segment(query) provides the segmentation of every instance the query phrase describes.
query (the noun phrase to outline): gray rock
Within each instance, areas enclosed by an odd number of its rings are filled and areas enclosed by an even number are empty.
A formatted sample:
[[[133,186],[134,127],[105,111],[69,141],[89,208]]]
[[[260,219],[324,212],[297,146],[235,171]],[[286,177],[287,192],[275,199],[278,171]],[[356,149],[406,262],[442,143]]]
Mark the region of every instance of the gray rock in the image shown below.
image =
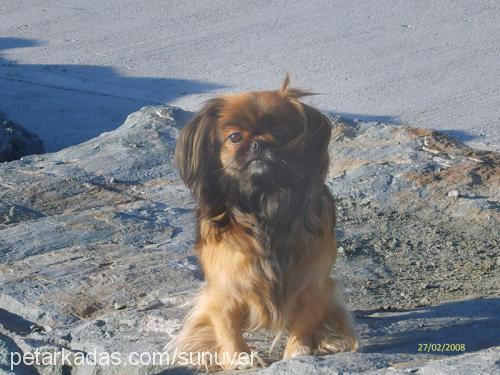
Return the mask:
[[[438,359],[433,357],[380,354],[352,353],[343,353],[322,358],[314,358],[310,357],[278,362],[273,364],[269,368],[259,373],[270,374],[351,374],[355,373],[372,374],[420,374],[424,375],[447,374],[469,375],[474,374],[497,374],[500,369],[498,361],[500,357],[500,346],[472,353],[454,356],[443,359]]]
[[[44,152],[44,147],[42,142],[38,137],[38,136],[28,131],[18,124],[9,120],[1,111],[0,113],[0,162],[4,162],[16,160],[26,155],[35,154],[40,154]]]
[[[118,353],[122,362],[111,366],[86,364],[71,367],[37,365],[27,370],[45,374],[60,374],[70,370],[72,374],[155,374],[163,371],[186,373],[183,369],[148,363],[133,366],[125,363],[130,353],[159,352],[179,328],[190,301],[203,281],[199,266],[191,251],[194,233],[193,202],[188,191],[180,182],[172,162],[176,136],[191,114],[180,109],[166,106],[145,108],[131,115],[119,129],[53,154],[35,155],[0,165],[0,349],[0,353],[67,350],[72,355]],[[333,274],[342,279],[349,304],[355,313],[363,346],[362,352],[279,361],[282,342],[275,353],[267,354],[272,335],[264,331],[250,335],[252,345],[271,366],[257,371],[276,373],[318,373],[392,371],[409,368],[421,371],[465,369],[468,362],[484,361],[484,373],[492,370],[499,351],[487,348],[499,346],[498,237],[493,228],[498,228],[498,154],[470,149],[436,132],[378,124],[346,123],[333,118],[335,127],[330,152],[332,161],[327,183],[339,200],[339,244],[344,251]],[[464,343],[467,352],[418,352],[420,343]],[[449,199],[447,191],[460,190],[461,199]],[[4,359],[0,369],[9,372]],[[16,367],[17,374],[25,369]]]

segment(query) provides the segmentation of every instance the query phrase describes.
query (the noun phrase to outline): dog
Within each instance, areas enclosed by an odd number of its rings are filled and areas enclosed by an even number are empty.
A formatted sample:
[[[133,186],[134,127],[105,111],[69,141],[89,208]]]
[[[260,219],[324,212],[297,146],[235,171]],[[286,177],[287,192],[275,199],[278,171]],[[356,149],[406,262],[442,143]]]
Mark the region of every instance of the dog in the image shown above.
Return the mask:
[[[336,210],[334,200],[325,183],[329,165],[328,149],[332,128],[328,118],[312,107],[298,100],[312,93],[291,87],[288,75],[278,90],[229,94],[207,101],[203,107],[180,132],[175,152],[175,162],[181,178],[190,189],[197,204],[197,238],[194,246],[205,278],[205,282],[178,336],[168,346],[184,353],[217,353],[223,360],[218,363],[224,370],[242,368],[236,359],[239,354],[252,352],[242,336],[244,332],[264,328],[273,330],[278,336],[288,332],[284,358],[307,355],[322,355],[335,352],[357,350],[358,340],[351,317],[336,283],[330,276],[336,257]]]

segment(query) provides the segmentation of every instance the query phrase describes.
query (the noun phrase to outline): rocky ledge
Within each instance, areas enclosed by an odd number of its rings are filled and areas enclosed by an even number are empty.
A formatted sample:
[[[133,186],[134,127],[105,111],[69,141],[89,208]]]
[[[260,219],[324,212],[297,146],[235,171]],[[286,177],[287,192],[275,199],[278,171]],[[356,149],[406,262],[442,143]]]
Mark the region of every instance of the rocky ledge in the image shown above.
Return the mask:
[[[193,202],[187,189],[180,183],[172,162],[176,136],[191,114],[175,107],[146,107],[131,115],[119,129],[56,153],[31,156],[0,165],[0,373],[81,374],[128,374],[187,373],[185,369],[147,363],[132,365],[125,360],[130,353],[157,353],[178,329],[187,304],[203,280],[190,248],[194,239]],[[352,123],[333,118],[334,126],[331,147],[331,166],[327,184],[338,199],[340,259],[333,274],[342,280],[348,302],[357,320],[363,347],[360,352],[279,361],[279,353],[265,353],[271,337],[267,332],[249,336],[250,345],[260,351],[269,366],[252,371],[268,373],[325,373],[366,372],[425,373],[448,372],[468,374],[474,372],[493,373],[499,371],[500,347],[498,227],[499,216],[500,154],[471,149],[438,132],[376,123]],[[56,352],[64,349],[74,357],[83,353],[119,353],[121,361],[112,365],[21,364],[11,369],[11,353]],[[438,349],[423,344],[459,344]]]
[[[42,142],[37,135],[29,132],[20,125],[10,120],[0,111],[0,162],[16,160],[26,155],[35,154],[40,154],[44,152],[44,147]]]

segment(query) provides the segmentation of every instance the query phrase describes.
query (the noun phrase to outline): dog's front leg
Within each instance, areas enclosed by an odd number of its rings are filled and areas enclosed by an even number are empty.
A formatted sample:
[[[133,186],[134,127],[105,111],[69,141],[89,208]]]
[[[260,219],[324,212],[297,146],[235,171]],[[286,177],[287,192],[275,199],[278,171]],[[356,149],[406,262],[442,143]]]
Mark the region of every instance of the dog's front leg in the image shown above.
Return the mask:
[[[219,355],[218,361],[224,369],[241,369],[251,367],[250,360],[250,349],[243,337],[242,327],[244,318],[241,306],[234,302],[229,298],[220,298],[216,298],[219,302],[214,306],[210,315],[219,349],[218,355]]]
[[[335,281],[330,279],[326,285],[325,294],[330,296],[326,309],[323,321],[315,336],[315,350],[316,354],[321,355],[345,351],[357,351],[359,344],[352,317],[343,299],[340,288],[337,286]]]
[[[324,317],[327,302],[324,294],[314,288],[308,288],[298,297],[291,315],[294,319],[290,322],[289,331],[289,335],[284,354],[284,358],[309,355],[313,354],[315,347],[314,336]]]
[[[344,351],[356,351],[358,347],[358,340],[350,313],[344,303],[341,295],[333,280],[328,279],[321,288],[316,287],[307,289],[298,297],[292,314],[294,318],[291,322],[289,329],[290,335],[285,349],[284,358],[307,355],[321,355]]]

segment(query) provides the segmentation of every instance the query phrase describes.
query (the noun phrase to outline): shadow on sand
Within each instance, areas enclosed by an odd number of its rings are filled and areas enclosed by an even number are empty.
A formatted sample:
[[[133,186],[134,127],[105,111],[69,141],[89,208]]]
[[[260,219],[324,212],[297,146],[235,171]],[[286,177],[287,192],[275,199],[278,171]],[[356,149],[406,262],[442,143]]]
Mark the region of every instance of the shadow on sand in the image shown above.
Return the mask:
[[[0,38],[0,109],[11,119],[21,124],[40,137],[50,152],[85,141],[98,135],[105,131],[110,131],[121,125],[128,115],[147,105],[159,105],[171,102],[182,96],[203,93],[222,87],[221,85],[184,79],[154,78],[124,76],[111,67],[86,65],[64,65],[20,64],[5,57],[5,50],[17,48],[35,48],[43,45],[41,41],[15,38]],[[164,64],[168,64],[167,57]]]

